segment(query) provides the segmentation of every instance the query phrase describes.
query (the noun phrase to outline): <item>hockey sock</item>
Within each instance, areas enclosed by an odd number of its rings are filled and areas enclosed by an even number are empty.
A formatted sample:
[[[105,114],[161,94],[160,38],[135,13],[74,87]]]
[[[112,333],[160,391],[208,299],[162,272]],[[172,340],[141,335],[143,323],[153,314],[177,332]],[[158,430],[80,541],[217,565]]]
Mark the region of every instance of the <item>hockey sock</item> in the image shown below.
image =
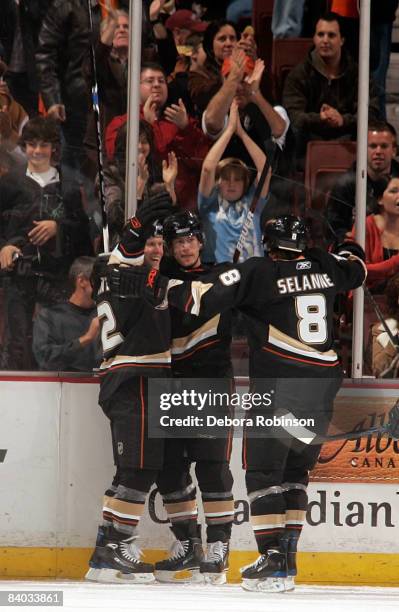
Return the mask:
[[[232,524],[234,519],[234,499],[231,491],[226,492],[214,493],[202,492],[202,499],[205,519],[207,526],[207,543],[219,541],[226,542],[230,539],[231,535]]]
[[[194,484],[190,483],[185,489],[162,494],[163,502],[167,514],[172,526],[172,530],[179,541],[190,537],[196,537],[196,529],[198,512],[196,500],[196,489]],[[179,537],[185,533],[187,537]]]
[[[260,490],[254,491],[249,494],[250,507],[251,511],[251,522],[258,547],[259,552],[263,553],[272,548],[279,548],[280,544],[280,540],[285,528],[285,522],[286,518],[285,509],[285,503],[281,487],[277,486],[273,486]]]
[[[299,482],[284,482],[282,485],[284,492],[284,497],[286,505],[286,528],[294,532],[300,532],[304,524],[308,501],[307,490],[307,485]]]
[[[133,489],[129,489],[119,484],[114,497],[105,498],[105,504],[103,508],[103,517],[104,525],[113,526],[117,531],[126,535],[126,537],[130,537],[136,534],[137,526],[143,513],[147,492],[140,491]]]

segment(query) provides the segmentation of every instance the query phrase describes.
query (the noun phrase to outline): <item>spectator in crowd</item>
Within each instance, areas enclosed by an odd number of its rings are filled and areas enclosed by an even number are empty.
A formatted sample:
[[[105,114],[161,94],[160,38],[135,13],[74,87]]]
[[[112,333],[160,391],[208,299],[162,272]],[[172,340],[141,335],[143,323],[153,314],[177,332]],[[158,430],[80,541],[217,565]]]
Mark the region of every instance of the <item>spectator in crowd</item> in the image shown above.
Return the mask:
[[[202,44],[202,36],[198,34],[192,34],[186,39],[186,43],[178,57],[174,72],[169,75],[168,80],[168,100],[169,104],[178,102],[181,97],[189,115],[200,120],[201,117],[191,98],[189,91],[189,84],[190,72],[200,71],[206,59]]]
[[[371,353],[371,370],[373,375],[377,377],[395,378],[398,376],[399,358],[398,348],[399,344],[399,274],[395,274],[388,282],[385,290],[386,306],[386,314],[385,323],[396,340],[398,344],[394,346],[386,330],[381,322],[375,323],[371,329],[371,346],[368,347],[368,353]]]
[[[375,195],[375,190],[378,186],[382,177],[392,176],[399,177],[399,163],[394,159],[397,150],[395,129],[389,124],[377,121],[369,122],[368,133],[367,174],[367,214],[377,211],[378,205]],[[356,165],[339,177],[330,194],[327,207],[327,219],[339,242],[343,240],[346,233],[351,231],[355,215],[356,181]]]
[[[203,115],[202,125],[205,133],[213,140],[219,137],[226,127],[228,120],[228,111],[234,98],[237,102],[242,126],[254,142],[262,149],[270,149],[269,145],[273,142],[277,144],[281,152],[284,148],[286,136],[290,123],[285,109],[280,106],[272,106],[261,93],[260,85],[265,66],[263,60],[258,59],[255,63],[240,49],[236,49],[231,56],[225,59],[222,66],[222,72],[225,77],[224,83],[209,103]],[[227,157],[237,157],[250,166],[252,161],[242,140],[236,135],[230,141],[224,154]],[[279,169],[280,174],[283,169]]]
[[[190,96],[194,103],[201,113],[205,110],[209,102],[223,84],[221,73],[221,67],[225,58],[230,56],[238,41],[238,34],[235,25],[225,20],[219,20],[210,24],[205,32],[203,42],[203,48],[206,54],[206,58],[204,63],[200,70],[190,73],[189,84]]]
[[[165,72],[156,64],[143,64],[141,72],[140,92],[141,100],[141,117],[151,125],[153,130],[156,154],[157,159],[168,161],[168,153],[174,152],[178,160],[179,169],[175,185],[177,204],[186,209],[195,209],[197,204],[197,188],[202,162],[209,148],[208,140],[194,119],[189,117],[182,100],[167,107],[168,90]],[[117,129],[126,121],[126,116],[115,118],[107,128],[106,139],[108,157],[112,159],[114,152],[114,146]]]
[[[256,46],[253,29],[250,25],[245,29],[240,39],[238,39],[238,33],[235,24],[226,20],[220,20],[211,23],[205,32],[203,40],[203,48],[206,54],[206,58],[202,66],[198,69],[190,73],[189,84],[189,90],[193,102],[201,114],[206,108],[209,102],[223,84],[223,80],[221,70],[224,60],[232,55],[234,49],[238,47],[254,60],[256,59]]]
[[[208,25],[208,22],[203,22],[199,16],[191,10],[185,9],[180,9],[174,12],[165,20],[160,17],[159,10],[154,11],[150,9],[150,17],[152,25],[154,40],[155,38],[158,55],[157,61],[161,64],[167,74],[172,73],[178,60],[178,56],[183,52],[188,37],[193,34],[199,34],[205,31]],[[160,3],[157,3],[159,9]]]
[[[4,49],[4,60],[8,67],[5,77],[12,96],[24,109],[28,116],[32,117],[38,114],[38,79],[35,64],[32,60],[36,51],[38,40],[38,35],[44,16],[52,0],[3,0],[1,4],[0,35],[0,43]]]
[[[366,216],[366,242],[365,246],[366,262],[368,272],[367,283],[375,292],[381,292],[388,278],[399,272],[399,178],[383,177],[375,189],[375,196],[378,202],[378,213]]]
[[[297,138],[298,158],[304,157],[306,141],[316,140],[355,139],[357,120],[357,89],[358,69],[344,48],[345,39],[341,36],[339,17],[333,13],[328,13],[318,20],[313,38],[314,46],[305,61],[294,68],[288,75],[285,82],[283,94],[283,104],[288,113]],[[370,87],[369,114],[371,118],[377,118],[379,113],[375,88],[371,82]]]
[[[152,128],[146,121],[140,119],[139,130],[139,144],[137,185],[138,207],[142,200],[148,199],[150,195],[159,190],[166,189],[172,199],[172,203],[176,204],[176,196],[174,186],[177,174],[177,159],[173,152],[168,154],[168,161],[164,160],[161,165],[155,160],[154,140]],[[126,122],[119,129],[116,140],[115,159],[107,164],[105,170],[105,187],[106,207],[110,236],[111,247],[119,241],[125,222],[125,163],[126,141]]]
[[[8,332],[7,359],[3,366],[8,369],[31,369],[33,365],[30,340],[32,329],[32,318],[36,304],[53,304],[65,298],[65,277],[72,260],[78,255],[91,253],[88,231],[88,221],[82,208],[79,186],[62,185],[57,168],[52,163],[52,158],[59,145],[59,131],[52,118],[35,117],[24,126],[21,137],[21,146],[27,157],[27,167],[14,169],[0,179],[0,269],[13,272],[7,284],[5,306]],[[25,257],[25,266],[16,265],[16,258]]]
[[[179,47],[185,45],[188,37],[194,33],[202,33],[208,28],[208,23],[197,18],[196,14],[189,10],[181,9],[183,10],[178,10],[167,19],[165,23],[165,27],[172,32],[173,38],[177,49],[179,52]]]
[[[114,117],[126,113],[127,109],[127,83],[129,39],[129,17],[126,11],[109,8],[108,17],[102,21],[100,39],[96,45],[95,52],[99,97],[103,117],[103,122],[106,126]]]
[[[255,189],[267,157],[248,135],[242,127],[236,102],[232,102],[227,127],[218,140],[213,145],[203,163],[199,188],[198,203],[206,239],[203,254],[203,261],[207,263],[220,263],[233,260],[234,252],[243,227]],[[245,244],[240,257],[240,262],[252,256],[259,256],[263,255],[260,224],[260,216],[265,206],[270,180],[270,174],[263,187],[253,220],[253,227],[249,230],[245,240]],[[229,158],[220,161],[226,147],[235,133],[242,141],[252,159],[257,171],[257,178],[251,185],[251,173],[247,166],[239,159]]]
[[[271,27],[274,38],[283,38],[300,37],[302,33],[304,9],[306,0],[274,0],[273,6],[272,23]]]
[[[89,89],[84,76],[83,67],[84,60],[89,54],[90,37],[88,8],[87,3],[76,0],[54,0],[43,21],[39,36],[39,42],[36,54],[36,65],[39,77],[40,93],[49,116],[60,122],[64,141],[62,153],[63,180],[67,180],[73,171],[73,179],[80,175],[80,170],[83,157],[83,140],[85,135],[89,105]]]
[[[92,296],[93,290],[91,279],[93,268],[94,258],[86,256],[81,256],[74,261],[69,271],[69,280],[72,292],[67,302],[41,309],[34,321],[33,328],[33,352],[40,370],[53,371],[90,371],[101,364],[102,352],[99,335],[99,321],[94,301]]]

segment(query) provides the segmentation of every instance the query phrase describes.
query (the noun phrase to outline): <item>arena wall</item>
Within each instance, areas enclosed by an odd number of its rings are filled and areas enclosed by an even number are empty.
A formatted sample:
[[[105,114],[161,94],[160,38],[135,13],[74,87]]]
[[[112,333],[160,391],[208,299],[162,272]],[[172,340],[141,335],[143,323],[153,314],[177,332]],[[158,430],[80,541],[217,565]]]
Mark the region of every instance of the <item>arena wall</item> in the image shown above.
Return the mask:
[[[50,375],[46,377],[0,377],[0,576],[9,578],[24,577],[80,578],[84,576],[101,514],[102,493],[114,474],[108,422],[97,405],[98,383],[96,379],[73,379]],[[399,585],[399,443],[386,438],[367,437],[357,441],[335,442],[324,446],[310,486],[307,520],[301,544],[299,581],[317,583]],[[255,542],[248,521],[249,512],[240,457],[240,439],[234,439],[232,464],[235,482],[236,517],[233,530],[230,581],[239,580],[239,567],[256,558]],[[391,406],[398,396],[399,384],[382,385],[368,380],[362,384],[345,384],[338,401],[350,407],[355,396],[365,408],[362,418],[354,417],[356,422],[366,427],[385,418],[384,406]],[[172,540],[159,496],[154,489],[149,498],[148,511],[141,526],[141,544],[148,560],[160,559]],[[237,385],[242,392],[246,390],[246,380],[240,379]]]

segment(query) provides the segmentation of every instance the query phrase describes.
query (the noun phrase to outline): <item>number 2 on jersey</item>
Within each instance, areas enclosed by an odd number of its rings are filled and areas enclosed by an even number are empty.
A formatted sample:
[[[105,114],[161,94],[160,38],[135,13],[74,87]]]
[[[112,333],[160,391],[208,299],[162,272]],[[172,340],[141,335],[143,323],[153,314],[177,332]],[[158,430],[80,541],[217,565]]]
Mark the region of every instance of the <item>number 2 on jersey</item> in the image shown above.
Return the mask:
[[[101,331],[101,338],[104,354],[123,342],[124,339],[121,333],[115,331],[116,325],[115,315],[109,302],[103,301],[97,307],[98,316],[102,322]]]
[[[328,335],[327,330],[326,313],[326,300],[324,295],[320,294],[314,295],[299,296],[295,298],[296,311],[298,318],[298,335],[300,340],[307,344],[321,344],[327,341]]]

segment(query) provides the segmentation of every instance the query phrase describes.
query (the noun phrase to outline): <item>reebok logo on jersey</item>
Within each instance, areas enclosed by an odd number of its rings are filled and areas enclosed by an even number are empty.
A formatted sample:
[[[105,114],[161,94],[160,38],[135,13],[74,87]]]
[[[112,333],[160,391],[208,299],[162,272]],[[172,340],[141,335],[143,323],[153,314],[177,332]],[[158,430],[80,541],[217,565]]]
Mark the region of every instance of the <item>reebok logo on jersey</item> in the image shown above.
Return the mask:
[[[297,261],[296,268],[298,270],[304,270],[311,269],[311,267],[312,265],[310,261],[299,261],[298,263]]]

